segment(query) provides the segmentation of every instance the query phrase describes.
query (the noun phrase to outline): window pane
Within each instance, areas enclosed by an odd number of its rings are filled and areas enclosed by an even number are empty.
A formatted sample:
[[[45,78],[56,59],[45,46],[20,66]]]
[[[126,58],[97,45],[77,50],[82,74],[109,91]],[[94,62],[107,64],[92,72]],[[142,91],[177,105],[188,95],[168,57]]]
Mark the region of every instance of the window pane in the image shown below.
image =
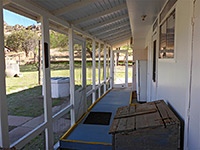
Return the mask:
[[[160,29],[160,53],[159,58],[174,58],[174,39],[175,33],[174,35],[175,31],[175,9],[161,26]]]
[[[163,58],[164,52],[165,54],[166,46],[166,21],[165,23],[161,25],[160,30],[161,30],[160,37],[160,58]]]
[[[167,49],[166,54],[167,56],[165,57],[170,58],[174,58],[174,37],[175,21],[175,16],[174,11],[168,19],[167,22],[167,45],[166,49]]]

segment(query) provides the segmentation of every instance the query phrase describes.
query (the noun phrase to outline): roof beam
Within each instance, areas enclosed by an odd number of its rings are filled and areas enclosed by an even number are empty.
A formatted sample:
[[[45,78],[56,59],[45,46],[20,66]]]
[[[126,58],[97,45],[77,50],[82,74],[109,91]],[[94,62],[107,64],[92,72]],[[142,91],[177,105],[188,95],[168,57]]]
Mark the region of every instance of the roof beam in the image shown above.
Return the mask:
[[[123,19],[128,18],[128,14],[123,14],[125,15],[118,16],[114,18],[107,20],[103,22],[88,26],[82,29],[85,30],[89,30],[99,28],[107,24],[109,24]]]
[[[123,42],[126,40],[128,40],[132,37],[128,36],[120,39],[118,39],[114,41],[110,41],[109,44],[112,45]]]
[[[73,24],[79,24],[83,22],[85,22],[89,20],[95,19],[99,17],[104,16],[104,15],[112,13],[119,10],[127,8],[127,7],[126,3],[122,3],[124,4],[121,4],[115,7],[108,9],[104,11],[99,12],[93,15],[90,15],[86,17],[82,18],[79,19],[71,22]]]
[[[112,32],[114,33],[107,34],[103,36],[99,36],[98,38],[102,39],[107,38],[111,36],[114,36],[118,34],[128,32],[128,31],[131,32],[130,28],[125,28],[125,29],[117,31],[118,32]]]
[[[8,5],[10,2],[6,0],[3,0],[3,6]]]
[[[94,2],[96,2],[96,0],[83,0],[76,2],[65,7],[57,9],[53,11],[53,14],[57,16],[65,14],[69,12],[77,9],[81,7],[83,7],[90,4]]]
[[[100,38],[103,39],[104,41],[107,40],[112,39],[123,36],[124,35],[126,35],[130,33],[130,30],[126,30],[128,31],[123,31],[112,35],[105,38]]]
[[[24,0],[7,0],[10,2],[20,7],[22,7],[27,10],[33,12],[31,13],[35,13],[41,16],[47,16],[50,20],[63,26],[70,27],[70,24],[66,21],[59,18],[53,15],[49,12],[39,7],[37,7],[34,3],[34,5],[28,1]]]
[[[119,43],[124,42],[130,39],[130,37],[125,37],[125,38],[118,40],[109,44],[113,45]]]
[[[119,40],[119,41],[124,38],[130,38],[131,36],[131,34],[126,34],[122,35],[113,39],[109,40],[106,41],[109,43],[111,43],[115,41]]]
[[[111,26],[111,27],[104,30],[103,31],[101,30],[92,34],[96,35],[94,36],[100,36],[114,32],[117,30],[117,31],[125,27],[129,27],[129,22],[125,22],[127,23],[119,24],[114,25],[116,26]]]
[[[72,26],[74,25],[70,25],[67,21],[60,18],[56,16],[51,14],[48,10],[46,10],[43,8],[42,8],[36,4],[32,2],[30,2],[27,0],[6,0],[9,1],[11,3],[15,4],[15,5],[25,9],[26,10],[35,14],[42,16],[46,16],[50,19],[49,20],[64,27],[70,28]],[[94,38],[93,36],[86,32],[82,30],[81,29],[74,26],[74,30],[75,30],[86,36],[90,38]],[[98,39],[96,40],[102,43],[104,42]],[[39,20],[41,19],[37,20],[35,21],[41,21]]]

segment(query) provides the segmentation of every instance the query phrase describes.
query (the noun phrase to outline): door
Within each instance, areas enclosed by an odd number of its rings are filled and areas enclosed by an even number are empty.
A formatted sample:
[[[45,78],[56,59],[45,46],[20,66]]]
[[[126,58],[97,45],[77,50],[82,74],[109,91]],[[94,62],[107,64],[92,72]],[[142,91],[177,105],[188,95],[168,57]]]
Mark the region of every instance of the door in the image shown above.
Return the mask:
[[[137,60],[136,63],[136,79],[137,87],[136,85],[137,95],[137,100],[140,102],[146,102],[147,100],[147,61],[145,60]]]
[[[86,98],[86,47],[85,49],[86,42],[84,38],[76,36],[74,39],[73,44],[74,42],[74,72],[75,92],[74,97],[75,101],[76,113],[76,118],[78,119],[85,113],[87,109]]]
[[[157,34],[155,34],[152,39],[152,67],[151,65],[152,72],[151,87],[151,101],[153,101],[157,99],[157,65],[158,57],[157,53],[158,51],[158,47]]]
[[[128,50],[115,50],[117,51],[113,51],[114,56],[113,57],[114,66],[113,75],[114,79],[114,83],[113,87],[116,88],[121,88],[128,87]]]

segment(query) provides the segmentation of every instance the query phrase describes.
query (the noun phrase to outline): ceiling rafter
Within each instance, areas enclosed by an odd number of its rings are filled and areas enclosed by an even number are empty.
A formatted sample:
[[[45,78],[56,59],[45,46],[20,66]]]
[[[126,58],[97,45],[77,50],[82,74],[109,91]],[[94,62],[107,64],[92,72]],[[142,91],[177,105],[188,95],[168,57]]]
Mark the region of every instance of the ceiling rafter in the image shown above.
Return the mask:
[[[113,12],[121,10],[127,8],[127,7],[126,3],[122,3],[124,4],[121,4],[112,8],[108,9],[104,11],[102,11],[92,15],[90,15],[86,17],[81,18],[77,20],[70,22],[73,24],[79,24],[83,22],[89,21],[90,20],[95,19],[99,17],[103,16],[107,14],[113,13]]]
[[[104,29],[106,30],[100,30],[97,32],[91,33],[94,34],[96,36],[100,36],[106,34],[110,34],[108,33],[113,32],[124,27],[130,26],[129,22],[122,22],[124,23],[117,24],[113,26],[109,26],[111,27]]]
[[[124,42],[130,40],[130,37],[126,37],[121,39],[120,39],[114,42],[108,43],[112,45],[113,45]]]
[[[107,20],[106,21],[91,25],[84,28],[83,27],[84,32],[85,30],[89,30],[99,28],[106,25],[107,24],[109,24],[123,19],[128,18],[128,14],[123,14],[125,15],[118,16],[114,18]]]
[[[6,0],[3,0],[3,6],[8,5],[10,2]]]
[[[120,32],[109,36],[104,38],[100,38],[103,39],[105,42],[105,40],[114,39],[117,37],[120,37],[124,35],[127,35],[131,32],[129,30],[125,30],[127,31]]]
[[[76,2],[69,5],[65,7],[57,9],[52,12],[54,15],[59,16],[67,13],[74,10],[78,9],[78,8],[86,6],[92,3],[96,2],[96,0],[83,0]]]
[[[125,28],[121,30],[119,30],[119,31],[108,34],[107,34],[103,36],[98,36],[98,38],[102,39],[107,38],[111,36],[114,36],[118,34],[127,32],[127,31],[131,32],[131,29],[129,28]]]
[[[77,27],[69,23],[68,21],[58,17],[54,15],[47,10],[42,7],[41,7],[29,0],[6,0],[9,1],[11,3],[15,4],[15,5],[20,7],[35,14],[37,14],[41,16],[47,16],[49,19],[51,21],[64,27],[65,27],[69,28],[73,26],[74,30],[78,31],[79,32],[85,36],[91,38],[96,38],[87,32],[85,31],[84,31]],[[99,40],[101,39],[95,39],[98,41],[102,43],[104,43],[104,41]],[[35,20],[39,22],[41,20],[39,19]]]
[[[131,34],[125,34],[123,35],[118,36],[120,37],[113,38],[109,40],[108,40],[105,42],[111,43],[118,40],[125,38],[130,38],[131,36]]]

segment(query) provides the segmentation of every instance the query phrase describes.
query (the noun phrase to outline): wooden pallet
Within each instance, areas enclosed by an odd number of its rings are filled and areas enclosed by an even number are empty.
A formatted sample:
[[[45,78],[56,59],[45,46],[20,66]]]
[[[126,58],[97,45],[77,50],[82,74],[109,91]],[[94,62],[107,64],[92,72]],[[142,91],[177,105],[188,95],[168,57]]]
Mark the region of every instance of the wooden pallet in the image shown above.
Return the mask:
[[[132,105],[118,108],[110,129],[109,132],[113,137],[113,150],[139,150],[141,149],[156,150],[162,149],[163,150],[176,150],[180,148],[180,122],[174,114],[169,108],[163,100],[142,104],[136,105]]]

